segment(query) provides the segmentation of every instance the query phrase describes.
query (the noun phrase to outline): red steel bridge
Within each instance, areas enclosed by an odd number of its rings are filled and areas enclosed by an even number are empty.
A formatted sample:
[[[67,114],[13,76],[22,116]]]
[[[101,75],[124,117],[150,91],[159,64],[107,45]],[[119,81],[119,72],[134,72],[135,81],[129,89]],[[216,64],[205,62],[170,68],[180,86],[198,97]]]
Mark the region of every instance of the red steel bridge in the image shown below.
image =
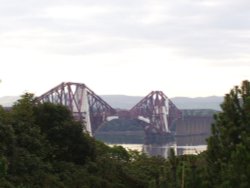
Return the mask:
[[[84,123],[86,130],[90,135],[94,135],[95,132],[99,126],[106,121],[121,117],[121,113],[112,107],[100,97],[96,94],[84,84],[80,83],[64,82],[59,85],[53,88],[36,99],[42,103],[47,102],[64,105],[70,110],[75,118],[80,121]],[[170,133],[173,125],[175,121],[181,117],[181,112],[165,94],[161,91],[153,91],[144,98],[131,109],[126,112],[126,117],[131,118],[137,118],[145,123],[145,132],[147,133],[164,135]]]

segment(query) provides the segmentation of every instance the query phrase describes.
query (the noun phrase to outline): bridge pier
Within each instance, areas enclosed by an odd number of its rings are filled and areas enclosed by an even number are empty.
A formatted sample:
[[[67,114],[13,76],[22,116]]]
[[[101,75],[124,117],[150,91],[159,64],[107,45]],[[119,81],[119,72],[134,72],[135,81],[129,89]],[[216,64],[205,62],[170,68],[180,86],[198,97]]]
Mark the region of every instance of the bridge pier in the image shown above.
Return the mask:
[[[172,102],[162,91],[153,91],[144,98],[129,111],[121,110],[117,111],[97,95],[84,84],[68,82],[64,83],[64,82],[59,85],[53,88],[44,94],[37,98],[37,101],[42,102],[47,102],[64,105],[71,111],[74,117],[78,120],[83,122],[85,126],[87,132],[92,136],[93,134],[103,122],[112,119],[111,117],[135,118],[148,124],[145,127],[145,131],[149,138],[150,139],[155,137],[155,135],[164,135],[163,138],[168,138],[172,131],[174,122],[181,116],[181,112]]]

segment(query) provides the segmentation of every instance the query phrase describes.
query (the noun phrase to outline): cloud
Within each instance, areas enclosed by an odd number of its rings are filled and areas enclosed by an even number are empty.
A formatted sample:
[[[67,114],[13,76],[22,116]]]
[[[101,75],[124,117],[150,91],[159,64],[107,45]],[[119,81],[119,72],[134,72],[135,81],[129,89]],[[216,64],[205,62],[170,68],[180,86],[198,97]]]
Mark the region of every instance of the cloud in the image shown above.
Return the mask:
[[[250,14],[249,10],[250,6],[250,2],[243,0],[238,1],[228,0],[179,0],[175,1],[167,0],[157,0],[153,1],[147,0],[130,1],[112,0],[104,1],[76,0],[72,1],[66,0],[50,0],[38,1],[26,0],[22,1],[12,0],[1,0],[0,15],[0,40],[3,41],[1,45],[9,47],[28,48],[34,48],[43,52],[67,55],[79,55],[112,52],[134,48],[144,48],[144,46],[154,46],[173,49],[175,55],[187,58],[198,58],[218,62],[223,59],[234,60],[239,63],[248,64],[246,59],[242,60],[250,52]],[[226,65],[226,63],[221,61],[221,65]]]

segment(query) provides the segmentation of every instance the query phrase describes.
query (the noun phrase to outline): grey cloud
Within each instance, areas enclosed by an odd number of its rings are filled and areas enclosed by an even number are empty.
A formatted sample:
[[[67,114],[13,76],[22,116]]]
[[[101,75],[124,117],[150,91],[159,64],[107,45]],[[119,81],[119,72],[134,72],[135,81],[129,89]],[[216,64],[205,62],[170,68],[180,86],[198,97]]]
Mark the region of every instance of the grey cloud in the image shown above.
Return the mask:
[[[157,1],[161,11],[158,16],[162,18],[160,22],[145,22],[149,16],[155,13],[151,5],[152,1],[133,1],[113,0],[103,1],[77,0],[73,1],[65,0],[61,1],[57,0],[33,1],[29,0],[21,1],[17,1],[1,0],[4,2],[0,9],[0,23],[1,33],[8,33],[9,31],[28,30],[38,30],[37,39],[30,37],[31,40],[45,40],[44,46],[35,46],[39,48],[57,53],[81,54],[84,53],[102,53],[108,51],[120,50],[140,46],[144,44],[150,44],[176,49],[177,55],[187,57],[194,57],[214,60],[219,59],[235,59],[244,57],[244,54],[249,54],[250,50],[250,38],[247,34],[250,33],[250,2],[243,0],[236,1],[230,0],[211,1],[201,0],[178,0],[180,1],[161,0]],[[46,9],[62,5],[93,6],[105,6],[108,11],[92,17],[87,20],[72,20],[56,19],[44,16]],[[90,34],[96,36],[97,40],[85,42]],[[48,35],[44,36],[39,30],[46,31]],[[29,36],[19,36],[25,38],[29,41]],[[215,2],[214,6],[205,4]],[[58,38],[52,33],[59,33]],[[243,37],[242,33],[246,33]]]

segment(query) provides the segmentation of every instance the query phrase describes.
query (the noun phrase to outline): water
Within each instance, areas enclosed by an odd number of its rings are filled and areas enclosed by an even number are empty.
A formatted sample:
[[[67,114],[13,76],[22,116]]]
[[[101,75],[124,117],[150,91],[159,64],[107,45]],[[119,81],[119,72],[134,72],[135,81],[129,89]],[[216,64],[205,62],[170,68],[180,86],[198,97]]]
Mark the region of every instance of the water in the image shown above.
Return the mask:
[[[148,154],[150,156],[161,156],[167,159],[170,148],[173,148],[175,152],[176,155],[195,154],[194,155],[201,153],[207,149],[207,145],[193,145],[187,146],[189,145],[183,146],[178,146],[174,141],[173,143],[163,144],[121,144],[110,144],[110,146],[116,145],[120,145],[129,150],[134,150]]]
[[[200,153],[206,150],[207,149],[207,145],[206,140],[208,136],[209,135],[198,135],[194,136],[180,136],[175,138],[175,141],[169,143],[161,144],[134,144],[122,143],[110,144],[111,146],[114,145],[120,145],[127,149],[136,150],[140,152],[143,152],[151,156],[155,156],[159,155],[167,159],[170,148],[174,149],[176,155],[195,154],[195,155]]]

